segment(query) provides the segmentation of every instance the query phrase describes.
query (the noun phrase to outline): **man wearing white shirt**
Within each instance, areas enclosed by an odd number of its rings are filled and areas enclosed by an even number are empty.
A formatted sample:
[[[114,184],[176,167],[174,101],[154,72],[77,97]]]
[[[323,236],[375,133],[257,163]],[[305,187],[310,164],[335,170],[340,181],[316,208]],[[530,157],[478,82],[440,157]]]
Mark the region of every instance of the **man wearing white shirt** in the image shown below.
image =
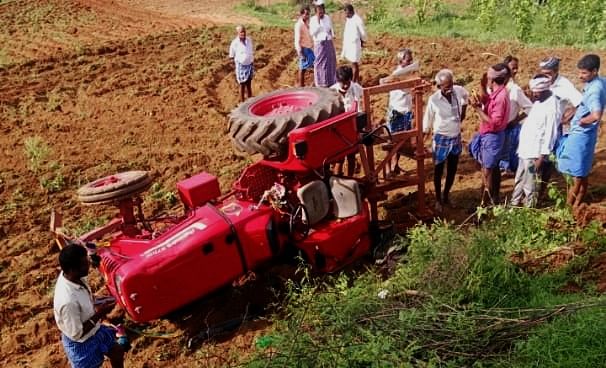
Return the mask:
[[[516,173],[514,190],[512,196],[511,205],[518,206],[522,201],[526,207],[533,207],[537,204],[539,184],[544,163],[553,150],[558,136],[558,126],[561,119],[561,109],[559,100],[550,90],[551,81],[548,76],[538,75],[530,81],[529,85],[534,103],[521,129],[518,151],[519,161]]]
[[[254,59],[253,50],[253,43],[251,38],[247,36],[245,27],[239,24],[236,28],[237,36],[231,43],[229,50],[229,57],[234,59],[236,79],[240,87],[240,101],[242,102],[247,98],[252,97],[252,91],[251,84],[254,72],[253,63]]]
[[[502,156],[499,165],[502,171],[511,173],[515,173],[518,161],[517,152],[519,133],[521,128],[520,124],[526,117],[533,104],[515,81],[515,76],[517,75],[519,62],[518,58],[510,55],[505,58],[503,62],[510,68],[510,77],[506,87],[509,93],[510,103],[510,111],[508,119],[508,125],[505,131],[505,141],[503,145]]]
[[[359,65],[362,53],[362,49],[366,40],[367,36],[362,18],[354,12],[354,7],[350,4],[346,4],[344,7],[346,18],[343,34],[343,44],[341,57],[352,63],[353,77],[353,82],[359,82]]]
[[[558,123],[558,134],[560,137],[563,133],[563,125],[567,124],[570,122],[582,100],[582,94],[576,89],[571,81],[565,77],[559,74],[560,59],[552,56],[542,60],[539,64],[540,74],[547,76],[550,80],[550,89],[554,96],[558,98],[560,102],[561,119]],[[549,160],[544,161],[542,171],[542,183],[539,197],[542,197],[546,189],[546,185],[550,180],[555,165]]]
[[[423,132],[426,137],[433,131],[432,147],[434,166],[434,183],[436,198],[436,211],[441,212],[444,205],[449,205],[449,193],[454,181],[460,155],[462,151],[461,132],[461,123],[465,119],[467,103],[469,93],[464,88],[453,83],[454,77],[452,71],[444,69],[438,72],[435,79],[439,90],[429,97],[423,119]],[[446,162],[446,177],[444,191],[441,190],[441,180]]]
[[[68,244],[60,251],[59,260],[62,271],[56,283],[54,294],[54,318],[61,333],[63,346],[72,368],[85,368],[101,367],[104,360],[104,355],[109,358],[113,368],[123,368],[124,350],[121,345],[116,342],[114,330],[99,323],[113,308],[116,302],[110,301],[96,305],[87,278],[90,266],[86,249],[78,244]]]
[[[333,42],[334,32],[332,22],[329,16],[325,13],[324,0],[316,0],[312,3],[315,5],[316,13],[310,20],[310,33],[314,42],[314,53],[316,58],[314,64],[314,82],[317,87],[331,87],[336,81],[336,54]]]

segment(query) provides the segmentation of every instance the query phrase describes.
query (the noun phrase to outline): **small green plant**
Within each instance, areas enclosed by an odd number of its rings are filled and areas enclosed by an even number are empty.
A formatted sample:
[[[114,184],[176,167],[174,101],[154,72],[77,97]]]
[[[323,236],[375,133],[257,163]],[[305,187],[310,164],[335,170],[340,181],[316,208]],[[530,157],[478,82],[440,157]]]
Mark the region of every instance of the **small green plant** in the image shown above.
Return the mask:
[[[47,92],[47,110],[52,112],[53,111],[57,111],[61,110],[61,106],[63,102],[63,101],[60,95],[57,91],[53,90],[54,91]]]
[[[165,189],[161,183],[155,182],[151,187],[149,192],[149,196],[154,202],[159,203],[169,208],[174,206],[178,201],[177,194],[173,191],[169,191]]]
[[[54,193],[62,191],[66,187],[66,183],[64,178],[61,172],[57,170],[50,178],[44,178],[40,179],[40,183],[42,187],[50,193]]]
[[[51,150],[45,141],[41,137],[37,136],[32,136],[34,137],[29,137],[24,140],[24,151],[27,158],[29,162],[29,167],[32,172],[38,173],[50,154]]]

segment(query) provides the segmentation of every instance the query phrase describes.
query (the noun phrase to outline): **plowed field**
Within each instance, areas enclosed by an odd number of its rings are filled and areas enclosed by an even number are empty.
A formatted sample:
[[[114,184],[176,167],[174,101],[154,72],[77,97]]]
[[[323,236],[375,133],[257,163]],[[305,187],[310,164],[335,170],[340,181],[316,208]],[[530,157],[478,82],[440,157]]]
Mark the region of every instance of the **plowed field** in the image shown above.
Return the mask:
[[[146,211],[155,212],[165,208],[176,181],[202,170],[218,175],[225,190],[243,167],[255,159],[236,154],[225,135],[227,113],[237,104],[237,91],[227,50],[235,22],[256,23],[249,31],[256,44],[254,94],[294,85],[296,68],[291,31],[262,26],[258,21],[232,13],[234,1],[135,1],[17,0],[0,3],[0,252],[0,364],[4,367],[59,367],[67,365],[52,314],[52,292],[57,273],[57,251],[47,227],[52,208],[62,211],[67,226],[76,233],[113,214],[111,209],[79,206],[74,191],[87,181],[119,171],[134,169],[152,170],[158,184],[147,198]],[[238,332],[188,351],[187,339],[231,312],[224,305],[243,305],[242,300],[259,299],[256,305],[263,305],[264,295],[247,287],[224,293],[148,326],[140,326],[148,335],[131,334],[134,349],[127,355],[128,367],[183,366],[222,366],[236,363],[254,348],[253,338],[269,328],[269,322],[247,322]],[[485,66],[498,61],[493,55],[515,54],[522,59],[521,84],[533,73],[536,61],[554,52],[563,58],[563,74],[576,81],[574,66],[582,51],[570,49],[550,50],[523,47],[508,43],[485,45],[459,39],[428,39],[373,35],[362,68],[363,83],[370,86],[393,69],[393,52],[404,46],[411,47],[422,66],[422,75],[429,77],[442,67],[451,67],[462,83],[475,87]],[[451,200],[459,205],[450,215],[461,220],[478,202],[480,177],[470,159],[464,158]],[[592,183],[603,183],[606,176],[604,165],[606,140],[601,136]],[[464,139],[477,129],[477,117],[471,116],[465,123]],[[591,201],[602,201],[606,193],[603,188],[590,194]],[[511,190],[511,178],[503,189]],[[334,22],[343,22],[338,14]]]

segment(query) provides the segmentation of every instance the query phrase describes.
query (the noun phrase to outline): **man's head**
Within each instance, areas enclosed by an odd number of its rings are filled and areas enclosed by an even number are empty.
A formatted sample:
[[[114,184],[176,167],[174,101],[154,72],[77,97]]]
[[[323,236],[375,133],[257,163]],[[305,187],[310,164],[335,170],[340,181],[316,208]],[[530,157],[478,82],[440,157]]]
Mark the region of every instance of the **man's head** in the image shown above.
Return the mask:
[[[586,83],[592,80],[598,76],[600,65],[600,56],[593,54],[587,54],[580,59],[577,64],[577,67],[579,71],[579,77],[582,81]]]
[[[324,0],[316,0],[312,2],[314,3],[316,13],[319,18],[323,18],[324,14],[325,16],[325,11]]]
[[[345,14],[347,18],[351,18],[354,14],[354,9],[353,5],[349,4],[346,4],[344,7]]]
[[[82,246],[75,244],[67,244],[61,251],[59,255],[59,263],[64,274],[68,277],[80,278],[88,275],[90,265],[89,264],[88,255],[86,249]]]
[[[310,10],[309,6],[305,5],[300,8],[300,15],[305,22],[307,22],[310,16]]]
[[[341,90],[343,91],[347,91],[351,85],[351,81],[353,77],[353,72],[351,67],[349,66],[340,66],[336,71],[336,77],[337,81],[341,86]]]
[[[402,67],[408,66],[408,65],[412,64],[413,60],[413,55],[411,49],[407,48],[403,48],[398,51],[397,56],[398,65]]]
[[[559,73],[559,69],[560,59],[552,56],[542,60],[539,64],[540,74],[547,76],[550,78],[552,85]]]
[[[517,57],[510,55],[509,55],[504,58],[503,63],[507,65],[509,67],[511,74],[511,78],[515,78],[518,72],[519,68],[519,61]]]
[[[540,102],[544,101],[551,96],[550,86],[552,82],[550,77],[542,74],[536,74],[529,82],[529,88],[531,92],[531,97],[530,95],[532,101],[540,101]]]
[[[453,87],[454,83],[453,81],[454,77],[452,71],[448,69],[442,69],[437,73],[435,77],[436,85],[440,90],[443,96],[448,96],[452,95]]]
[[[509,68],[505,63],[501,63],[492,66],[488,69],[487,73],[488,83],[488,87],[491,87],[493,90],[501,86],[505,85],[508,81],[511,75]]]
[[[240,25],[236,26],[236,31],[240,40],[245,40],[246,38],[246,29],[243,25]]]

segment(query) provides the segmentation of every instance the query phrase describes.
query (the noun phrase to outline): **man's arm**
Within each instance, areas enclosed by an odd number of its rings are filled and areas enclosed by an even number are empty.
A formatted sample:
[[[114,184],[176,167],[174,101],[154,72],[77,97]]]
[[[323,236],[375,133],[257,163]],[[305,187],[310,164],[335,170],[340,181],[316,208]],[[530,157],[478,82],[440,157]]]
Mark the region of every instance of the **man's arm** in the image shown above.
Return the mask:
[[[605,107],[600,98],[602,92],[602,88],[597,88],[593,87],[586,95],[586,107],[592,112],[588,115],[582,118],[579,122],[580,125],[586,125],[594,123],[600,121]]]
[[[358,15],[357,22],[357,27],[360,37],[362,47],[363,46],[367,39],[367,35],[363,21],[361,17],[359,16]]]
[[[301,31],[300,33],[301,21],[298,20],[295,24],[294,31],[294,47],[296,51],[299,56],[301,55],[300,37]]]
[[[579,120],[580,125],[587,125],[600,121],[603,113],[603,109],[598,111],[594,111],[588,115],[583,118]]]
[[[428,140],[426,139],[431,135],[431,131],[433,126],[433,124],[435,117],[435,113],[431,101],[428,101],[426,109],[423,117],[423,121],[422,130],[423,130],[424,140]]]
[[[467,104],[463,104],[465,105],[462,105],[461,110],[461,115],[460,117],[461,123],[465,120],[467,107]]]

